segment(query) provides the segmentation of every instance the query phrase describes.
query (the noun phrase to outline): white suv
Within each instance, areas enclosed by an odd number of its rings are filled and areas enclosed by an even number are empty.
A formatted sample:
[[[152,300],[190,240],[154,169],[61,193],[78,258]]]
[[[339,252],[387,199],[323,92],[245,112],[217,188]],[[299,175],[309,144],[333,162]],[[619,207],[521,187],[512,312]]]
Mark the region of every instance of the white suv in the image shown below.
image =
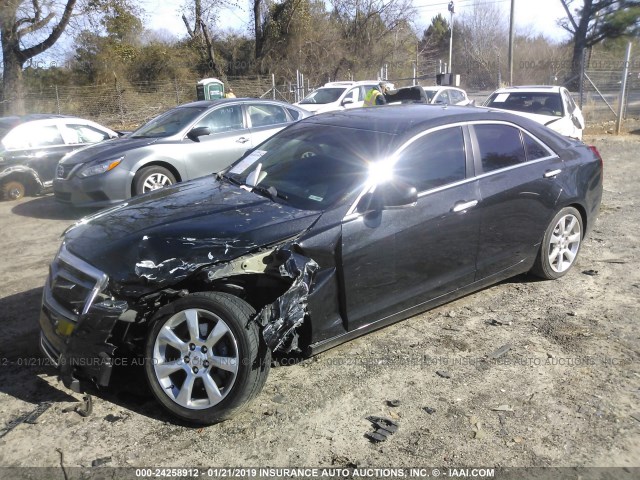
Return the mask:
[[[565,136],[580,139],[585,125],[581,109],[576,105],[567,89],[559,86],[515,86],[495,90],[483,104],[487,107],[509,111],[515,114],[530,118]]]
[[[341,81],[328,83],[312,92],[301,101],[294,104],[314,113],[318,113],[362,107],[366,93],[373,88],[379,89],[379,81],[373,80],[367,81]]]

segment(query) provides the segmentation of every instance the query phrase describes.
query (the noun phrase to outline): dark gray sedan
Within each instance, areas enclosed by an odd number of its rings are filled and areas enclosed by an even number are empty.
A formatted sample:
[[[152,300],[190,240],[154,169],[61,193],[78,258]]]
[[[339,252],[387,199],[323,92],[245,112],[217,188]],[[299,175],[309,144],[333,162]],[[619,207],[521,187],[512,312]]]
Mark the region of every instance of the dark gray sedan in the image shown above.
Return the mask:
[[[227,100],[193,102],[170,110],[152,120],[128,136],[74,152],[62,159],[58,165],[53,185],[56,200],[82,207],[102,207],[118,203],[131,197],[181,181],[188,180],[219,171],[238,159],[248,150],[267,139],[290,123],[310,115],[299,107],[277,101],[254,99],[233,99]]]

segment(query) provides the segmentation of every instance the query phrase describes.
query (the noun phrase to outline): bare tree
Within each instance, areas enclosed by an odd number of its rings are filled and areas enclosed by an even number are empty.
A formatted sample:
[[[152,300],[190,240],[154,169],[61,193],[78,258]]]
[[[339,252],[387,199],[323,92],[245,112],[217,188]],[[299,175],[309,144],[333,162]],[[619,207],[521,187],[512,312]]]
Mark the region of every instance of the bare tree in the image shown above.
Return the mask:
[[[4,114],[24,114],[25,110],[22,77],[23,66],[27,61],[48,49],[56,43],[67,26],[76,5],[76,0],[57,1],[53,0],[3,0],[0,4],[0,31],[3,59],[3,71],[2,102]]]
[[[226,77],[224,69],[216,59],[215,51],[210,26],[216,19],[208,18],[221,4],[221,2],[212,2],[203,4],[203,0],[194,0],[192,14],[193,27],[192,27],[186,14],[182,14],[182,18],[187,30],[189,36],[199,53],[207,70],[224,80]]]

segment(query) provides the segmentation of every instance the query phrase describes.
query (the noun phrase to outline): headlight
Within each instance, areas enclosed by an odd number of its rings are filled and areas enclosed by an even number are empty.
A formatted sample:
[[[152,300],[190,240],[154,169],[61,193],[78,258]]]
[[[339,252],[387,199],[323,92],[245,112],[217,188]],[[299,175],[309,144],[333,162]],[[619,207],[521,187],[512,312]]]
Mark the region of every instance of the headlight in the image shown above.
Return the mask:
[[[120,164],[124,157],[124,156],[117,159],[113,159],[90,165],[81,170],[78,175],[79,177],[84,178],[95,175],[104,173],[111,170]]]

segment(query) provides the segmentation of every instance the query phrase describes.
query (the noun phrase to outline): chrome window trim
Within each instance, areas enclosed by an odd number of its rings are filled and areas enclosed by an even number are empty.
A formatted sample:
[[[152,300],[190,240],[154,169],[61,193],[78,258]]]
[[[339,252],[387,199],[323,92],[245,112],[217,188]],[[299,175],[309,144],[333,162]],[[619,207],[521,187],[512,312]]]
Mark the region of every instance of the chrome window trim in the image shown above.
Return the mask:
[[[548,156],[495,170],[466,178],[462,180],[424,191],[418,192],[418,199],[428,195],[452,188],[474,181],[515,169],[560,157],[555,152],[537,137],[523,128],[513,123],[502,120],[477,120],[472,121],[458,122],[439,126],[420,132],[400,146],[398,150],[389,158],[390,162],[396,163],[399,156],[410,144],[428,134],[447,128],[462,126],[461,127],[486,124],[494,125],[499,124],[510,126],[516,128],[524,135],[528,135],[543,147],[549,154]],[[365,194],[374,190],[375,186],[372,182],[368,182],[357,197],[343,218],[343,222],[347,222],[362,216],[356,209],[358,203]],[[522,149],[526,152],[524,145]]]

